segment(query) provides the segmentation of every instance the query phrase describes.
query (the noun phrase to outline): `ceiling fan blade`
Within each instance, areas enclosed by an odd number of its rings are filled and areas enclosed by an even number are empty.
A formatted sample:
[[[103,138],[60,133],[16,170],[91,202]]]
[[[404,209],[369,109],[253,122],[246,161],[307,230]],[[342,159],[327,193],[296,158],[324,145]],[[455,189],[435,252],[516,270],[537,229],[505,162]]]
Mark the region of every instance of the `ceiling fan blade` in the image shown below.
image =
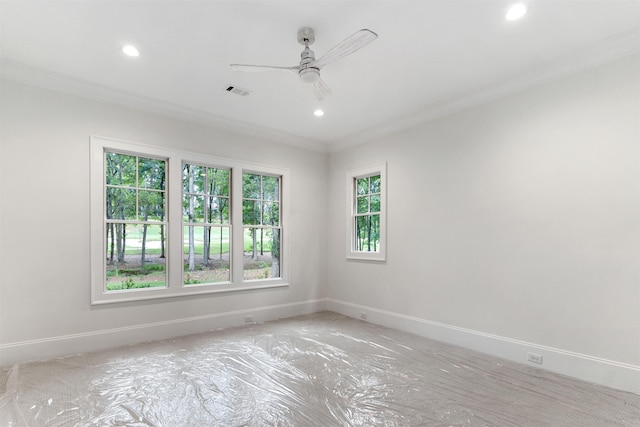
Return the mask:
[[[371,30],[365,29],[361,29],[332,48],[316,61],[309,65],[319,68],[336,61],[355,52],[375,40],[379,36]]]
[[[298,73],[301,67],[297,66],[285,67],[275,66],[259,65],[237,64],[231,64],[230,66],[233,71],[261,72],[281,70],[295,72],[293,73]]]
[[[331,95],[331,91],[330,89],[324,81],[320,78],[317,79],[317,80],[312,83],[312,86],[317,98],[321,101],[325,99]]]

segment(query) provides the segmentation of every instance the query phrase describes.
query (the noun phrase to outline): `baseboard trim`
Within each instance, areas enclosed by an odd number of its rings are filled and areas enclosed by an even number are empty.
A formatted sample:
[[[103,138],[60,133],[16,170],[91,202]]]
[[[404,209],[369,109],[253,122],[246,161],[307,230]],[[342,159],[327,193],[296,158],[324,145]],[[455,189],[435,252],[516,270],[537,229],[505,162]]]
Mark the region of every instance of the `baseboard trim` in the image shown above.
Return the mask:
[[[327,302],[327,309],[347,316],[359,319],[362,313],[366,313],[367,321],[376,324],[404,331],[498,357],[598,384],[640,395],[640,366],[610,360],[560,349],[463,328],[366,306],[329,298]],[[543,356],[543,366],[527,362],[527,352],[532,352]]]
[[[45,360],[80,353],[93,352],[116,347],[166,339],[223,328],[246,325],[245,316],[251,315],[256,322],[261,322],[274,320],[322,311],[326,310],[327,299],[317,299],[306,301],[250,308],[204,315],[95,331],[9,343],[0,345],[0,366],[7,366],[37,360]]]
[[[172,338],[222,328],[246,325],[245,316],[252,315],[255,321],[263,322],[328,310],[354,318],[360,318],[361,313],[367,313],[367,321],[495,356],[509,360],[640,395],[640,366],[610,360],[505,337],[490,334],[339,300],[329,298],[237,310],[158,322],[10,343],[0,345],[0,366],[8,366],[29,361],[50,359],[78,353],[92,352],[127,345]],[[540,366],[525,362],[528,351],[542,355],[544,364]]]

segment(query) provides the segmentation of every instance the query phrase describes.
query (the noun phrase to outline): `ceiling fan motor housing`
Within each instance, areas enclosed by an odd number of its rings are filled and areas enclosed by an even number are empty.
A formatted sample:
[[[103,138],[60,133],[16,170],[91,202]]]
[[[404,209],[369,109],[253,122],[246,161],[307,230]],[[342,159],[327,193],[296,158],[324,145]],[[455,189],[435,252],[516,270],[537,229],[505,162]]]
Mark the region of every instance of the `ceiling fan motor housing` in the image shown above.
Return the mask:
[[[315,55],[314,51],[307,47],[305,47],[305,48],[301,53],[301,57],[300,66],[304,66],[314,61],[315,61]]]
[[[316,40],[312,29],[308,27],[303,27],[298,30],[298,41],[305,46],[305,48],[300,55],[301,57],[299,75],[301,81],[308,83],[312,83],[316,81],[320,78],[320,69],[309,65],[315,62],[315,52],[309,48],[309,44],[311,44]]]

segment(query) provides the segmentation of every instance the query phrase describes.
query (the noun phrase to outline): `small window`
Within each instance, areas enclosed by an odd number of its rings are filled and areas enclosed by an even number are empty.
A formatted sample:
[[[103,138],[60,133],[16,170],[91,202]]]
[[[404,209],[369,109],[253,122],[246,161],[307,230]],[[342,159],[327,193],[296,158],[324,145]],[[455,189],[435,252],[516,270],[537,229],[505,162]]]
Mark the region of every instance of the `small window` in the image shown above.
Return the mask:
[[[377,261],[386,261],[386,164],[381,164],[348,172],[347,176],[348,196],[348,221],[347,258]]]

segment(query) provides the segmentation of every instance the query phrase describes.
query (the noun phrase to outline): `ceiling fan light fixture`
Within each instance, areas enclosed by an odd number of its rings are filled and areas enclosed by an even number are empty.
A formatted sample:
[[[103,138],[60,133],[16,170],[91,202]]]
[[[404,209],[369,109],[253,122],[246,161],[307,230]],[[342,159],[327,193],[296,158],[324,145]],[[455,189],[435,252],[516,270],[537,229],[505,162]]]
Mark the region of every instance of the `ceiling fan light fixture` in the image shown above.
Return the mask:
[[[306,83],[312,83],[316,81],[320,78],[319,69],[312,67],[308,67],[310,68],[304,68],[299,71],[299,75],[301,80]]]

